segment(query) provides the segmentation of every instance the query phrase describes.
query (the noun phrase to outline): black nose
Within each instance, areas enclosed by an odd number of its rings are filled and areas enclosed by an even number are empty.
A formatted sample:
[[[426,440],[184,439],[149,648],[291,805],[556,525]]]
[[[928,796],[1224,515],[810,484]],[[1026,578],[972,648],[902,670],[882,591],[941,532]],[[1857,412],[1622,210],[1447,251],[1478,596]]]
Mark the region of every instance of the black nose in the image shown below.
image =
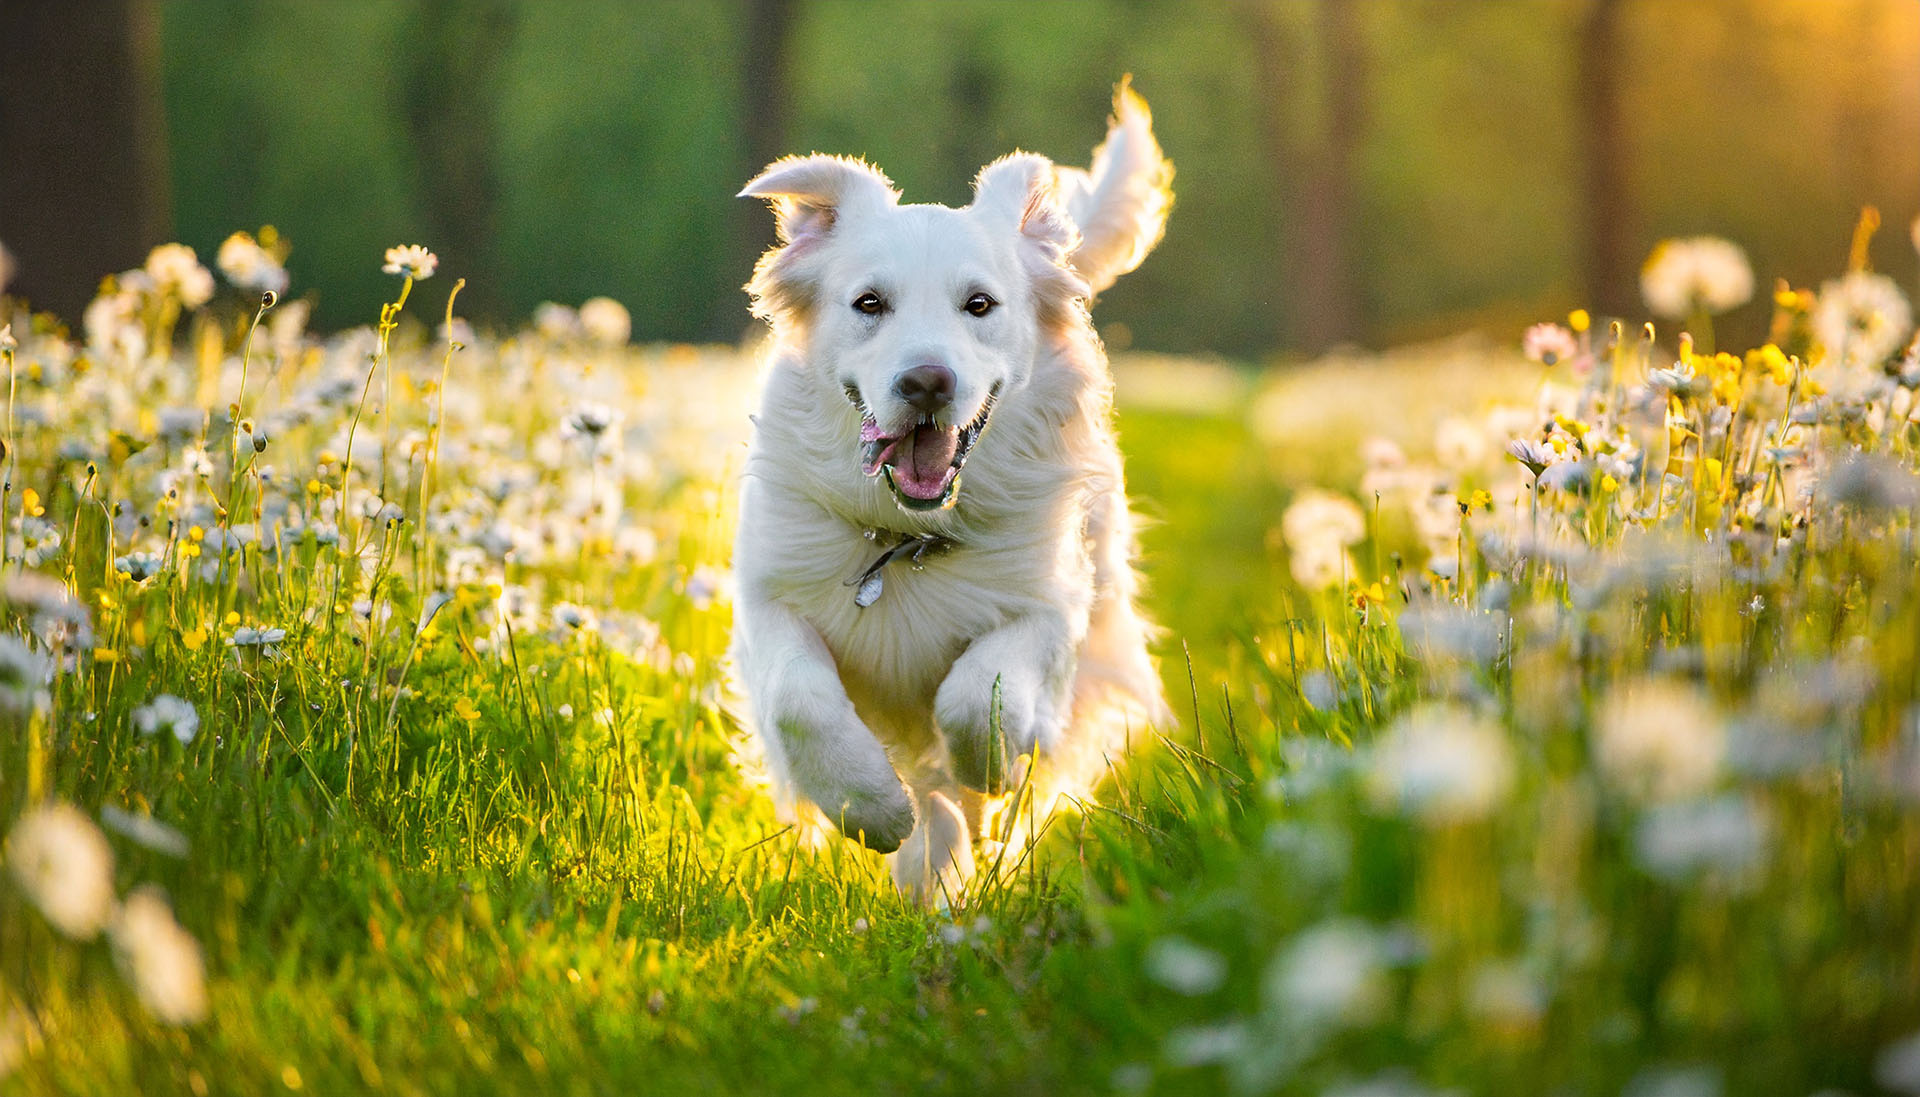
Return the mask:
[[[904,371],[896,379],[892,388],[896,396],[923,414],[932,415],[952,402],[955,386],[955,377],[951,369],[943,365],[923,364]]]

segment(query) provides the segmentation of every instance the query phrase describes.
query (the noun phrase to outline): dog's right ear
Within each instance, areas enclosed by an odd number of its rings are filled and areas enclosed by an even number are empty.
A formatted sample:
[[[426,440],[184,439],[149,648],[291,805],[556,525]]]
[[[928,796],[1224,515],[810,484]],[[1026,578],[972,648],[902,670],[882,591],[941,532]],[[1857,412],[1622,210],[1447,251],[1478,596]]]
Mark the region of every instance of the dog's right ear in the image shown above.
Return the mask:
[[[829,232],[842,211],[866,206],[881,207],[895,205],[899,196],[888,179],[877,169],[858,159],[818,154],[804,157],[787,157],[775,162],[745,186],[738,196],[770,199],[782,243],[792,243],[802,238]]]
[[[754,313],[769,321],[810,301],[815,272],[810,269],[817,243],[827,238],[841,218],[868,209],[884,209],[897,203],[899,196],[888,179],[877,169],[857,159],[818,154],[778,160],[747,184],[737,197],[768,198],[774,211],[780,245],[762,255],[746,288],[753,300]]]

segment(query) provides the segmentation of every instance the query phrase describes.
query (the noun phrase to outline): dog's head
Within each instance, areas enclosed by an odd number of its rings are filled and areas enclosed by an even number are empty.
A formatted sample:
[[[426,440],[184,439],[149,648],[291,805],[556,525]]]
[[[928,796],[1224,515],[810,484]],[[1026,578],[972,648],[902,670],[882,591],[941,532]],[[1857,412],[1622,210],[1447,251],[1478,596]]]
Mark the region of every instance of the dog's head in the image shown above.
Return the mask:
[[[758,313],[799,346],[825,391],[840,392],[860,412],[859,436],[848,438],[868,476],[884,477],[901,507],[930,511],[954,504],[962,465],[990,423],[996,401],[1026,386],[1037,359],[1036,350],[1049,325],[1083,322],[1088,283],[1068,262],[1080,236],[1057,194],[1054,165],[1039,155],[1014,154],[986,167],[975,182],[973,203],[964,208],[904,204],[883,174],[860,161],[821,155],[779,161],[750,183],[742,194],[772,200],[782,244],[763,256],[748,287]]]

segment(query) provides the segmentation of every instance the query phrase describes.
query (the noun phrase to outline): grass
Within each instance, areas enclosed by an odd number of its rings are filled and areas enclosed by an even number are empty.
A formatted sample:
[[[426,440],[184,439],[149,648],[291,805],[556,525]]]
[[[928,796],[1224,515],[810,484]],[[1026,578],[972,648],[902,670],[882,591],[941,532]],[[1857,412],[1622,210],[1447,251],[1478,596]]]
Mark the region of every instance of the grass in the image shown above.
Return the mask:
[[[1456,345],[1266,378],[1188,362],[1123,369],[1121,427],[1132,487],[1150,516],[1145,567],[1179,726],[1143,745],[1087,814],[1061,816],[1009,883],[948,914],[903,906],[877,857],[783,827],[744,765],[721,691],[727,526],[751,363],[733,351],[605,346],[575,323],[446,344],[414,320],[444,282],[422,281],[391,327],[318,342],[266,320],[244,353],[253,309],[231,300],[183,311],[173,289],[129,290],[122,325],[76,346],[49,316],[17,321],[5,605],[21,648],[0,653],[0,820],[14,873],[0,883],[0,1088],[21,1092],[1198,1092],[1786,1094],[1920,1089],[1920,896],[1916,761],[1915,427],[1833,396],[1849,368],[1820,351],[1804,302],[1782,308],[1781,360],[1688,358],[1702,378],[1637,404],[1627,391],[1675,354],[1586,332],[1583,374],[1560,364],[1561,417],[1484,415],[1494,391],[1531,407],[1536,370],[1493,348]],[[119,922],[102,933],[59,929],[20,823],[51,802],[106,820]],[[141,734],[139,713],[163,692],[192,702],[196,735]],[[142,933],[124,914],[153,885],[195,945]],[[1515,432],[1553,449],[1554,487],[1541,490],[1498,447]],[[1478,456],[1429,443],[1438,405],[1492,440]],[[178,350],[154,356],[135,343],[178,321]],[[126,834],[148,815],[170,832]]]

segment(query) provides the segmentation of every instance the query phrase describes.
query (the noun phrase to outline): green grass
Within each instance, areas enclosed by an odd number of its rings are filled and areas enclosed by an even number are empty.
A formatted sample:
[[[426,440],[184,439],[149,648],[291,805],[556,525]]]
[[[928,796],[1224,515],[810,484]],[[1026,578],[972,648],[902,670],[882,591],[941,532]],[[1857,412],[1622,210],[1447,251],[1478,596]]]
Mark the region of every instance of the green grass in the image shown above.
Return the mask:
[[[1820,462],[1812,505],[1787,506],[1757,445],[1791,396],[1740,365],[1741,409],[1724,439],[1706,424],[1711,397],[1688,395],[1678,407],[1752,481],[1729,498],[1713,490],[1696,444],[1639,435],[1646,475],[1614,490],[1546,491],[1536,518],[1508,459],[1443,470],[1402,430],[1417,484],[1367,497],[1349,585],[1315,591],[1288,572],[1307,547],[1278,534],[1285,508],[1314,482],[1359,496],[1355,431],[1274,426],[1273,409],[1315,393],[1310,375],[1233,381],[1218,407],[1122,396],[1121,434],[1143,511],[1150,612],[1170,629],[1160,654],[1181,724],[1142,746],[1087,815],[1061,815],[1008,882],[948,914],[904,906],[876,857],[784,827],[741,766],[719,683],[728,617],[722,569],[742,408],[709,394],[742,390],[751,365],[729,351],[605,349],[579,337],[483,339],[452,357],[440,454],[427,460],[445,347],[402,325],[392,345],[256,346],[241,416],[275,424],[262,457],[234,465],[223,407],[235,397],[245,321],[213,311],[181,324],[184,350],[161,362],[66,348],[49,317],[22,343],[7,521],[31,487],[62,543],[36,565],[86,606],[91,630],[39,701],[10,689],[0,754],[0,829],[47,801],[152,814],[189,842],[179,857],[111,832],[115,893],[158,884],[205,956],[206,1017],[177,1026],[154,1017],[107,936],[69,939],[11,876],[0,882],[0,1088],[21,1092],[1327,1092],[1364,1084],[1468,1092],[1801,1094],[1830,1086],[1871,1093],[1888,1048],[1920,1026],[1920,837],[1914,720],[1920,625],[1912,540],[1914,430],[1833,419],[1802,431],[1809,454],[1879,451],[1866,479]],[[1685,790],[1654,794],[1634,782],[1689,780],[1683,757],[1703,728],[1672,727],[1625,763],[1606,753],[1620,704],[1648,688],[1726,734],[1727,744]],[[1339,384],[1480,408],[1416,361],[1340,365]],[[1454,547],[1425,545],[1404,511],[1427,493],[1489,491]],[[155,415],[176,403],[207,408],[208,467],[161,491],[154,478],[185,456]],[[1635,427],[1617,399],[1581,410],[1573,458],[1617,457]],[[193,701],[202,723],[191,744],[137,732],[132,712],[162,691]],[[346,427],[358,414],[351,492],[384,492],[405,520],[338,518]],[[50,601],[14,584],[7,595],[13,628],[48,649]],[[519,527],[516,555],[449,574],[449,553],[487,544],[496,519]],[[505,608],[499,587],[599,613],[582,629]],[[1428,749],[1422,736],[1464,722],[1496,738],[1497,759]],[[626,412],[596,457],[566,419],[596,400]],[[251,543],[220,561],[220,529],[251,521],[283,531],[278,552]],[[334,371],[354,384],[301,419],[274,417]],[[241,624],[288,630],[272,655],[225,646]],[[1637,519],[1664,462],[1681,477],[1675,501]],[[111,561],[141,548],[165,564],[138,582]],[[1468,565],[1451,585],[1422,567],[1430,549]],[[1500,546],[1528,529],[1559,548],[1509,557]],[[1661,860],[1660,837],[1704,841],[1705,853]],[[1404,413],[1378,400],[1370,415],[1393,435]],[[1486,350],[1488,376],[1511,376],[1512,362]],[[417,627],[430,592],[454,597]],[[582,504],[611,486],[619,508]],[[1718,805],[1720,830],[1688,821]]]

